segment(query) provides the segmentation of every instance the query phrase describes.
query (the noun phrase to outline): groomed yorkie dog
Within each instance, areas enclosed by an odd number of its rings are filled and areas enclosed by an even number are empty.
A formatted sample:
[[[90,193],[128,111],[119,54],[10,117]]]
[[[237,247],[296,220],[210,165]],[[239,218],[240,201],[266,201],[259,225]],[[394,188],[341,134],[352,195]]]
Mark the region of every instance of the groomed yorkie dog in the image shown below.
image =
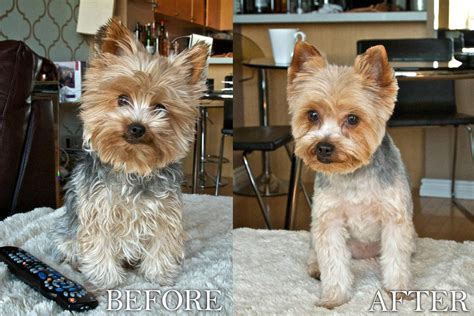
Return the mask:
[[[311,230],[312,242],[308,262],[308,272],[313,277],[321,279],[322,292],[317,305],[330,308],[346,303],[349,299],[353,278],[351,271],[351,258],[366,258],[380,255],[384,290],[408,290],[411,279],[410,268],[411,256],[415,249],[416,235],[412,219],[413,208],[409,183],[399,151],[386,131],[386,124],[394,109],[398,88],[397,82],[383,46],[372,47],[356,58],[353,67],[331,65],[314,47],[304,42],[297,42],[288,74],[287,94],[296,154],[313,170],[317,172],[314,187]]]
[[[184,257],[184,233],[182,225],[181,172],[179,162],[186,154],[193,139],[199,100],[205,90],[203,74],[210,49],[207,44],[200,43],[176,56],[168,58],[150,55],[125,26],[113,18],[96,35],[95,49],[85,76],[85,89],[80,108],[80,115],[84,129],[84,156],[74,170],[65,197],[66,213],[60,226],[58,252],[62,258],[76,267],[85,275],[91,288],[99,290],[114,287],[124,280],[126,267],[135,267],[147,279],[165,285],[171,284],[179,272],[180,265]]]

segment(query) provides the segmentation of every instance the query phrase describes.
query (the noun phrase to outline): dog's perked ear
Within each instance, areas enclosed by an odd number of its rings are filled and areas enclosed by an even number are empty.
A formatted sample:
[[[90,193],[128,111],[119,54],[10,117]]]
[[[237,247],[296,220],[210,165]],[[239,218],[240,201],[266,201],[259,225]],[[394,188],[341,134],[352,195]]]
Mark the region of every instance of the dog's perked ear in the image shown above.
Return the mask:
[[[204,80],[204,73],[207,66],[207,62],[210,52],[210,45],[204,42],[198,42],[191,48],[180,53],[172,63],[176,66],[190,65],[188,72],[189,79],[191,84],[195,84],[200,82]]]
[[[394,74],[392,68],[389,63],[387,54],[385,49],[383,45],[379,45],[368,48],[363,54],[356,57],[354,65],[355,70],[360,74],[366,79],[376,84],[380,87],[386,87],[392,84],[394,80]]]
[[[313,46],[306,42],[302,41],[298,41],[295,45],[293,54],[292,61],[288,70],[288,83],[291,83],[299,72],[303,72],[306,67],[305,64],[307,64],[308,68],[314,71],[319,68],[323,68],[327,66],[327,61],[325,57]]]
[[[120,55],[133,55],[137,53],[140,47],[132,34],[125,25],[124,26],[118,18],[111,18],[108,22],[101,27],[97,33],[95,39],[95,49],[96,53],[108,53],[119,56]]]

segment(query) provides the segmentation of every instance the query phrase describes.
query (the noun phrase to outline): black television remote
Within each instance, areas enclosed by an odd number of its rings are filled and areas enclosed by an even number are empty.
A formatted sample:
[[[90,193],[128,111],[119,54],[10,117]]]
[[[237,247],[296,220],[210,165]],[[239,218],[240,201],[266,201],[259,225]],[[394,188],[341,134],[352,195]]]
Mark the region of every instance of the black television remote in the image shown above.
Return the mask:
[[[63,308],[72,311],[86,311],[94,308],[98,306],[98,302],[93,295],[87,292],[82,286],[75,282],[68,279],[58,272],[36,258],[24,250],[16,247],[8,246],[4,247],[0,247],[0,260],[7,264],[9,270],[21,280],[27,284],[47,298],[53,300]]]

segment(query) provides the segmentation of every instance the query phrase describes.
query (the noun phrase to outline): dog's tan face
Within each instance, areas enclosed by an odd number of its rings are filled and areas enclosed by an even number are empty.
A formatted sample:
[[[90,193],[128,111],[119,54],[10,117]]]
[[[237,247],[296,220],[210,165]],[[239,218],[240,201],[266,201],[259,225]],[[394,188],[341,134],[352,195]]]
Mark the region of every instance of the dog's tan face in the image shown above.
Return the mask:
[[[292,130],[295,141],[295,152],[312,170],[328,173],[349,173],[369,163],[372,156],[379,145],[385,133],[386,123],[393,112],[398,86],[383,46],[370,47],[363,55],[357,56],[353,67],[329,65],[324,57],[312,46],[304,42],[298,42],[295,47],[293,59],[288,72],[288,82],[287,91]]]
[[[199,44],[173,58],[165,58],[148,54],[142,45],[136,41],[130,31],[117,20],[112,20],[98,32],[96,39],[96,50],[85,77],[85,92],[83,96],[80,115],[84,125],[84,138],[86,145],[96,152],[102,161],[110,164],[118,171],[129,173],[136,173],[143,176],[149,174],[154,170],[163,167],[184,157],[193,138],[198,102],[205,88],[202,74],[208,56],[209,48],[206,44]]]

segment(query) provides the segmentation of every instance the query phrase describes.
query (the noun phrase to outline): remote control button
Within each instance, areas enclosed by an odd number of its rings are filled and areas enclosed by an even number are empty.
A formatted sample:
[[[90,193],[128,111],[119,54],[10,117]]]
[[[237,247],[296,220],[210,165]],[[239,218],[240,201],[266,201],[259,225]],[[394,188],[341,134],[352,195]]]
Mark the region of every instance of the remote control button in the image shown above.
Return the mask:
[[[71,297],[67,300],[71,303],[75,303],[76,301],[76,299]]]
[[[65,297],[68,297],[69,293],[66,291],[64,291],[63,294]]]
[[[71,297],[75,297],[75,293],[74,292],[70,292],[72,293],[69,293],[70,298]]]
[[[57,287],[55,289],[56,292],[62,292],[65,290],[63,288]]]
[[[40,279],[45,280],[47,277],[47,275],[43,272],[39,272],[38,275]]]

